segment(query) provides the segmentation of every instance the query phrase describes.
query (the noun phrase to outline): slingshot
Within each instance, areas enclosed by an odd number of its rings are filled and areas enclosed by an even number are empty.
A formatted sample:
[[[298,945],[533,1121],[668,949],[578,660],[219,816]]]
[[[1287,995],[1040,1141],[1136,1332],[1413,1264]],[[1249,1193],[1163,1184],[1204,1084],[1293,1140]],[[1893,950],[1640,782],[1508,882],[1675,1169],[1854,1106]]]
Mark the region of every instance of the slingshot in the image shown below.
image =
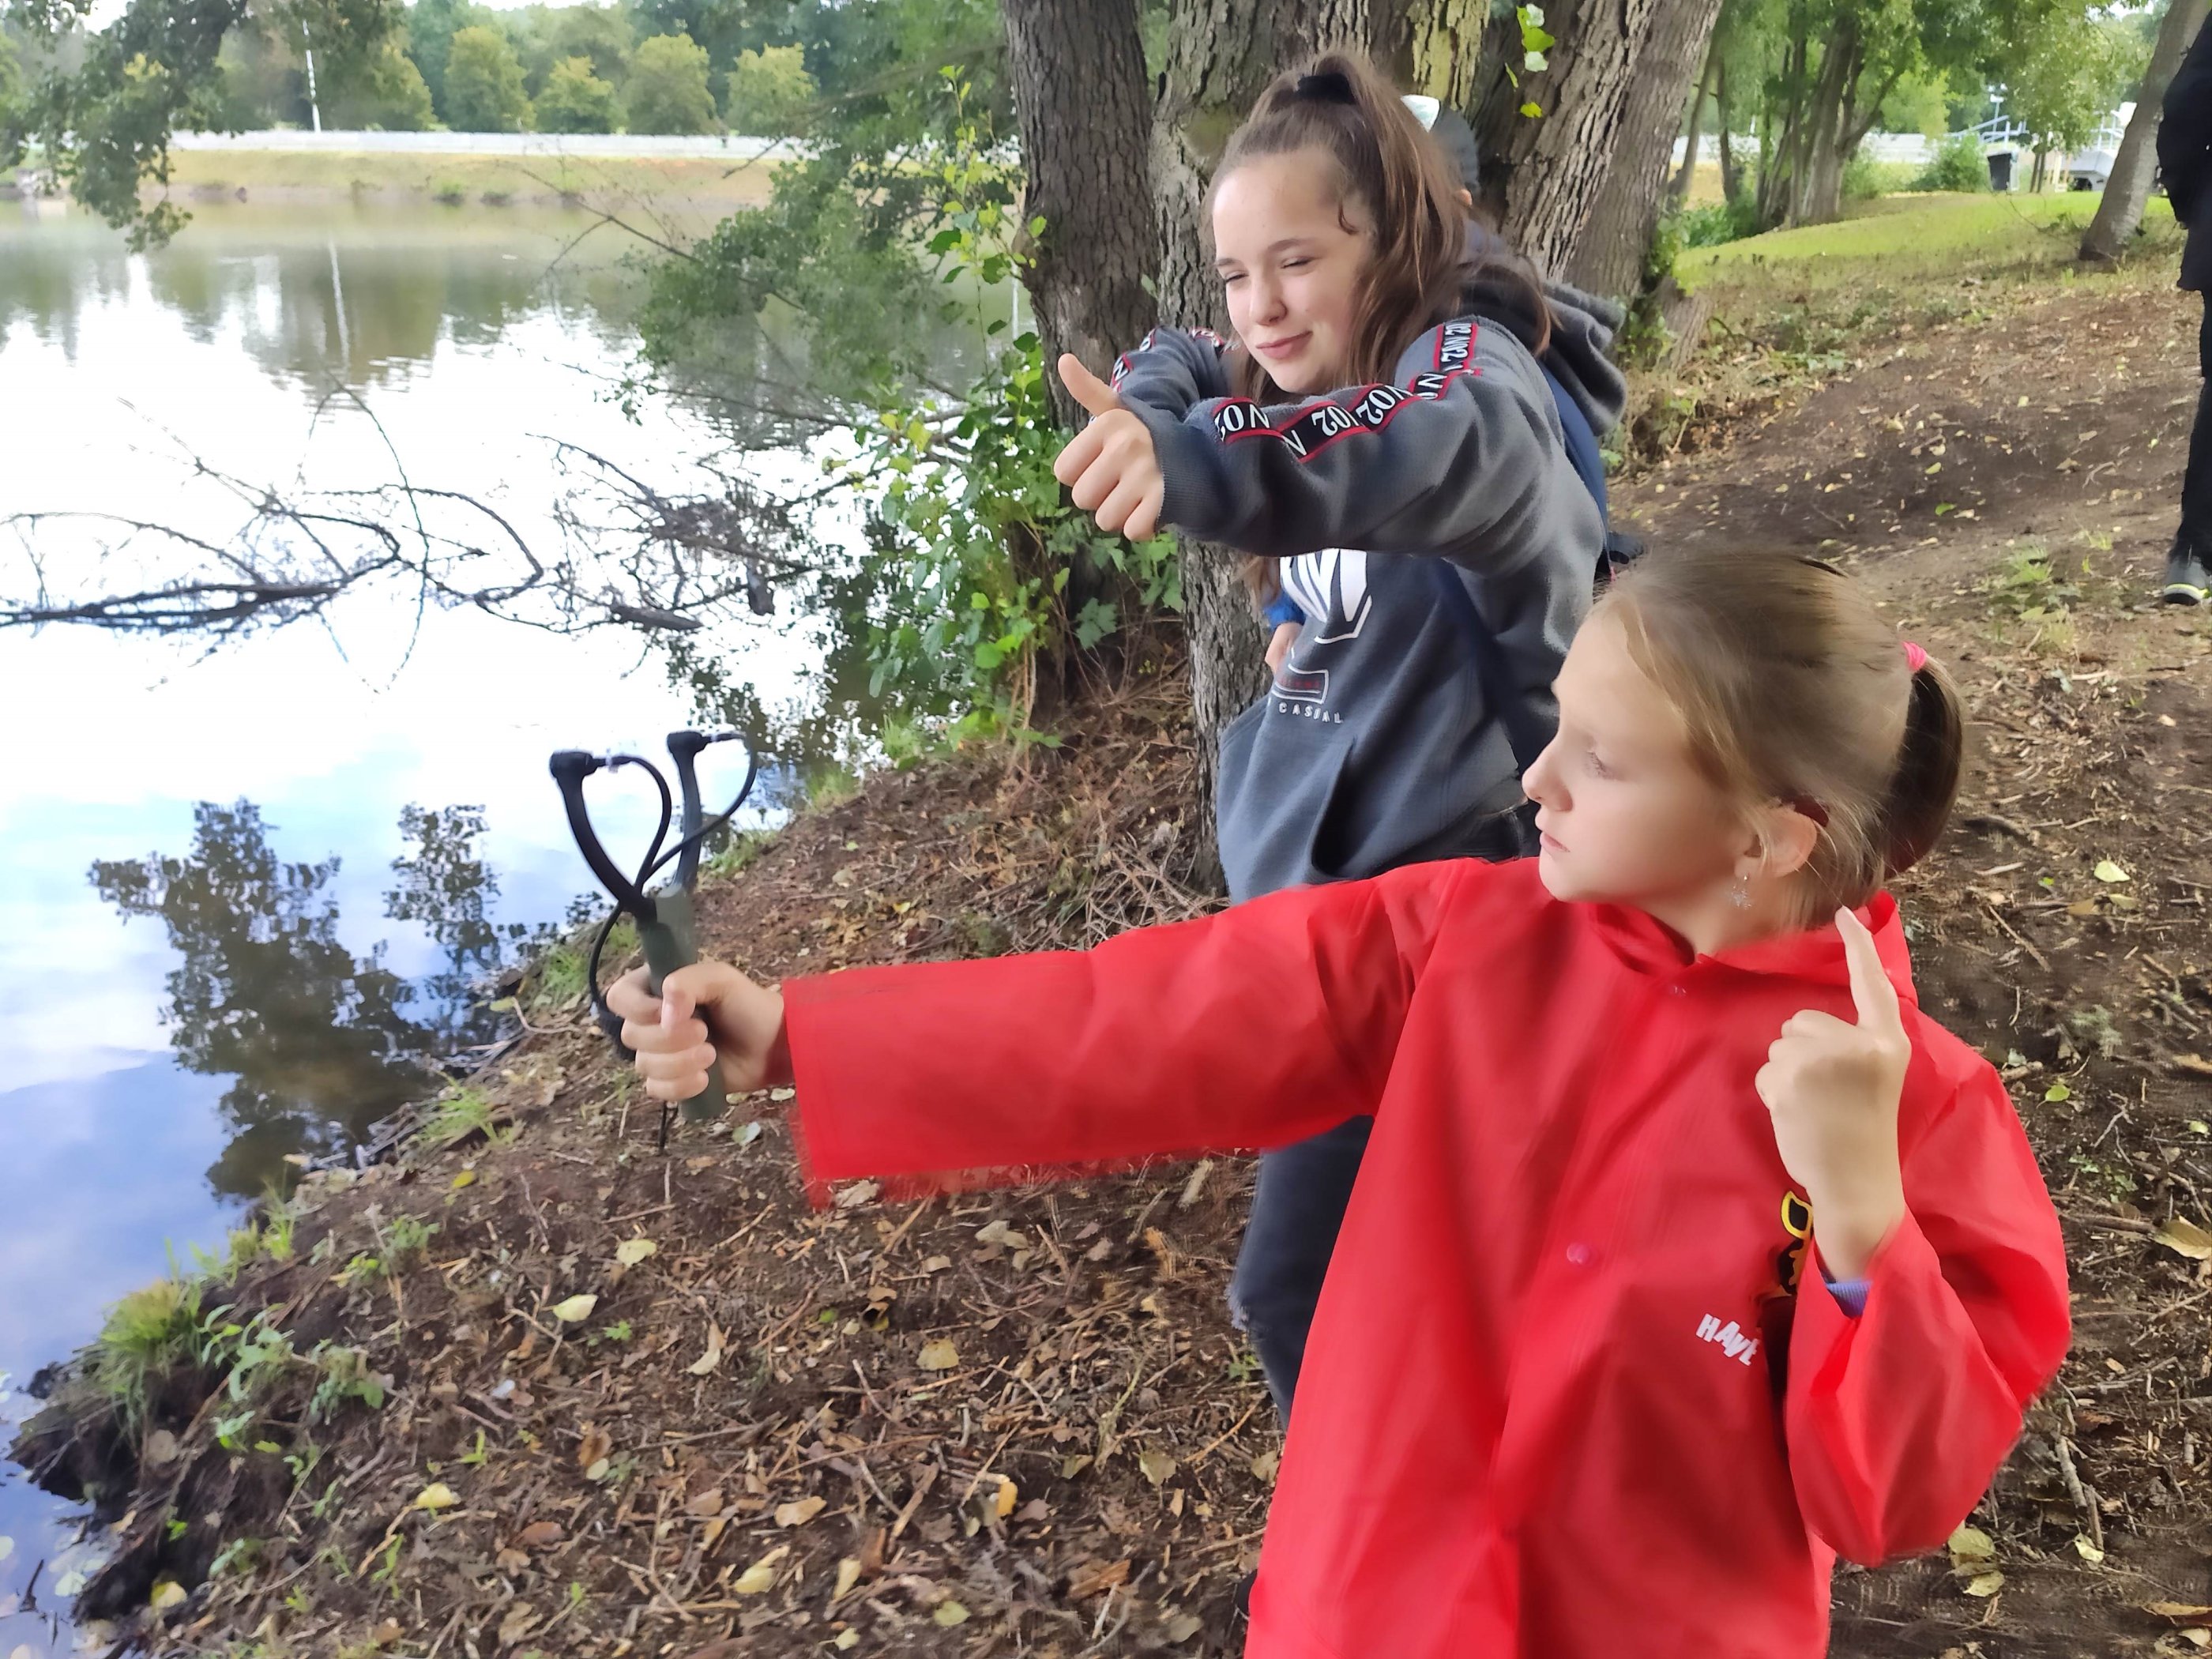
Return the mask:
[[[596,933],[587,961],[585,978],[597,1024],[627,1059],[633,1054],[621,1039],[623,1020],[608,1006],[599,983],[599,961],[614,922],[627,913],[635,921],[647,965],[650,988],[658,996],[667,975],[697,960],[692,898],[702,848],[706,838],[726,825],[745,802],[758,775],[758,759],[749,752],[744,781],[727,809],[704,823],[696,760],[707,747],[739,735],[684,730],[670,733],[667,741],[680,792],[681,834],[675,844],[662,851],[678,805],[665,775],[652,762],[635,755],[620,754],[603,757],[578,750],[556,751],[549,761],[579,849],[615,904]],[[655,783],[660,799],[659,823],[634,878],[625,877],[609,855],[590,823],[583,793],[584,781],[596,771],[640,767]],[[702,1091],[681,1103],[686,1121],[710,1120],[725,1110],[730,1097],[717,1061]],[[676,883],[658,893],[647,892],[653,877],[672,860],[677,864]],[[664,1109],[660,1130],[665,1147],[669,1114]]]

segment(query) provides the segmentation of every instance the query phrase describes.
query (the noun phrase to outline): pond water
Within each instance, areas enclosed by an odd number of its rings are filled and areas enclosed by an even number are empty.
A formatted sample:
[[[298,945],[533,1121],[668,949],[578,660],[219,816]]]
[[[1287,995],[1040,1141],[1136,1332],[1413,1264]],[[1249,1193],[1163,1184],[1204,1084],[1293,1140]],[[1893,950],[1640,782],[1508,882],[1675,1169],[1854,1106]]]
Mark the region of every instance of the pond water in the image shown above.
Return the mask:
[[[662,752],[662,734],[691,720],[693,698],[619,629],[566,637],[386,592],[339,602],[325,617],[223,645],[61,627],[0,634],[0,686],[12,747],[0,809],[0,1432],[34,1407],[24,1385],[96,1332],[104,1306],[222,1235],[294,1153],[333,1151],[427,1085],[417,1054],[447,1053],[496,1032],[466,989],[524,927],[559,920],[593,884],[572,845],[545,763],[556,747]],[[527,534],[546,534],[565,470],[546,434],[556,434],[666,488],[714,439],[702,417],[659,400],[629,416],[617,403],[638,284],[618,242],[580,213],[208,204],[171,248],[138,257],[97,221],[53,205],[0,203],[0,582],[20,597],[33,555],[87,561],[122,518],[173,524],[220,541],[246,514],[194,462],[258,484],[374,489],[404,465],[416,483],[481,493]],[[71,1651],[66,1575],[87,1552],[72,1515],[0,1463],[0,1656]],[[806,696],[809,630],[768,619],[738,642],[745,676],[771,700]],[[600,818],[617,849],[647,832],[643,798],[610,787]],[[702,767],[711,799],[743,764],[731,744]],[[110,514],[111,520],[5,526],[25,513]]]

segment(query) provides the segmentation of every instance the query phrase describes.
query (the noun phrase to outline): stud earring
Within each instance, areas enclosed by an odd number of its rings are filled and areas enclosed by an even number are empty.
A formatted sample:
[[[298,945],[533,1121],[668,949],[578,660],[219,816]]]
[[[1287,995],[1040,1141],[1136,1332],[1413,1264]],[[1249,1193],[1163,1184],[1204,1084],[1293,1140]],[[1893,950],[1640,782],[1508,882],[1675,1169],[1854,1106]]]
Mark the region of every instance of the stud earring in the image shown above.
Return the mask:
[[[1747,876],[1739,872],[1735,877],[1729,892],[1729,902],[1738,909],[1748,909],[1752,904],[1747,885]]]

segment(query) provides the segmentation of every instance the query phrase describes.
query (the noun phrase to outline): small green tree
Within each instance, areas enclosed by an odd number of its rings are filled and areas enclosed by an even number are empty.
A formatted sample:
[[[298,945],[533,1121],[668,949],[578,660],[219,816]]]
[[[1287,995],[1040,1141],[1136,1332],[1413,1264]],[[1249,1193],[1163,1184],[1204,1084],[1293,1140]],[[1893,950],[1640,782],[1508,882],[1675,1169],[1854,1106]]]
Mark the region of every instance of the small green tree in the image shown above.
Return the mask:
[[[471,0],[416,0],[405,12],[406,51],[428,87],[436,112],[441,118],[451,119],[446,101],[445,77],[454,35],[464,27],[490,23],[491,14]]]
[[[21,159],[27,119],[21,103],[22,90],[21,71],[14,43],[3,33],[0,33],[0,167],[12,167]]]
[[[415,131],[429,131],[437,125],[431,95],[417,65],[394,44],[331,89],[325,101],[325,118],[331,125],[343,130]]]
[[[657,35],[642,42],[635,51],[624,94],[625,128],[633,133],[699,134],[714,131],[716,123],[714,100],[708,86],[708,54],[687,34]]]
[[[796,136],[803,128],[808,109],[817,96],[817,84],[805,68],[802,47],[788,46],[739,52],[726,77],[724,106],[726,123],[732,131],[761,137]]]
[[[617,100],[615,88],[592,73],[592,59],[580,55],[562,59],[553,66],[534,105],[538,131],[559,133],[606,133],[615,131]]]
[[[519,58],[506,35],[495,29],[478,25],[462,28],[454,33],[446,70],[446,102],[448,124],[456,131],[513,132],[529,130],[532,114]]]
[[[554,13],[550,35],[555,60],[578,56],[588,58],[592,74],[608,83],[618,86],[626,76],[635,40],[628,11],[614,5],[574,4]]]

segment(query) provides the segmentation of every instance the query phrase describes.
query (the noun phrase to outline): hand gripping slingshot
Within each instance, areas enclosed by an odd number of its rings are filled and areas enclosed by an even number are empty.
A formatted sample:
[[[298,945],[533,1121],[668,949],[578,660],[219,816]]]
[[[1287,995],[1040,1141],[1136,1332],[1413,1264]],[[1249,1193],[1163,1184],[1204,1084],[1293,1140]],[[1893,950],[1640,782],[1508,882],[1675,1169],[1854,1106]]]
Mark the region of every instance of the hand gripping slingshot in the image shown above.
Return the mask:
[[[549,762],[580,851],[615,903],[591,945],[585,975],[596,1022],[627,1060],[634,1054],[621,1040],[623,1021],[608,1006],[599,980],[601,955],[615,921],[627,913],[636,923],[648,970],[650,989],[658,996],[667,975],[697,960],[692,898],[702,844],[742,808],[758,775],[758,760],[750,753],[744,782],[727,809],[705,823],[696,763],[702,750],[739,735],[684,730],[669,734],[667,742],[680,791],[680,839],[663,851],[677,803],[664,774],[649,760],[627,753],[602,757],[579,750],[556,751]],[[661,801],[659,826],[634,878],[625,877],[609,855],[590,823],[583,792],[584,781],[597,771],[639,767],[654,781]],[[685,1121],[709,1120],[724,1111],[730,1097],[718,1061],[710,1070],[706,1088],[681,1104]],[[653,878],[672,860],[677,864],[676,882],[658,893],[648,892]],[[669,1114],[663,1109],[660,1141],[665,1150]]]

